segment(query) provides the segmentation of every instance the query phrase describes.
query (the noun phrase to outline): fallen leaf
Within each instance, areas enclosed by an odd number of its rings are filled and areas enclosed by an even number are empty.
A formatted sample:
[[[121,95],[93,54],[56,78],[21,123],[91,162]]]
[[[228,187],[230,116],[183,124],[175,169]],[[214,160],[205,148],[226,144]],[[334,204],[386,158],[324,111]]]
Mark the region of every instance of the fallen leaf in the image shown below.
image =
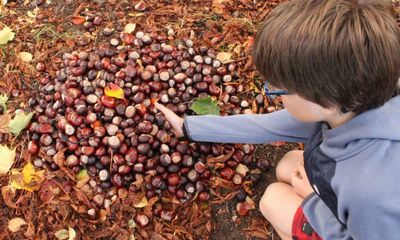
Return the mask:
[[[80,188],[88,182],[90,181],[90,177],[86,169],[82,169],[76,176],[77,183],[76,186],[78,188]]]
[[[15,34],[10,28],[6,26],[7,27],[5,27],[1,30],[0,31],[0,45],[5,44],[14,39]]]
[[[53,158],[54,163],[73,181],[76,181],[75,175],[73,174],[71,169],[67,168],[64,164],[65,160],[65,151],[68,149],[66,148],[65,148],[61,150],[54,155]]]
[[[16,191],[15,189],[8,185],[6,186],[1,187],[1,195],[3,198],[5,204],[10,208],[17,208],[16,204],[11,200],[15,197]]]
[[[134,220],[132,219],[131,218],[128,222],[128,225],[129,229],[134,230],[136,228],[136,224]]]
[[[10,169],[14,162],[16,154],[16,150],[11,150],[6,146],[0,145],[0,175],[2,174],[6,174]]]
[[[86,194],[81,190],[75,187],[74,186],[74,191],[79,201],[85,204],[85,205],[90,207],[92,203],[89,200]]]
[[[78,25],[82,24],[86,21],[85,17],[79,16],[73,16],[71,21],[72,21],[73,24]]]
[[[219,53],[218,53],[216,57],[220,62],[224,64],[230,61],[231,61],[231,53],[225,52],[221,52]]]
[[[31,53],[27,52],[20,52],[19,54],[19,58],[20,57],[22,61],[27,62],[28,62],[28,63],[32,61],[33,57]]]
[[[220,109],[217,104],[217,101],[213,100],[211,97],[208,97],[204,98],[199,98],[195,100],[190,108],[192,110],[198,114],[201,115],[208,115],[206,114],[215,115],[220,115]]]
[[[211,157],[207,159],[207,163],[209,164],[222,163],[226,162],[227,160],[231,158],[234,152],[234,150],[233,148],[230,152],[225,155],[221,155],[216,157]]]
[[[6,113],[7,114],[1,115],[0,116],[0,133],[7,133],[11,132],[9,130],[9,123],[11,119],[11,116],[10,115]]]
[[[140,202],[134,205],[135,208],[142,208],[148,205],[148,201],[146,197],[143,197]]]
[[[59,187],[54,180],[48,180],[43,183],[41,188],[39,192],[39,196],[41,201],[44,202],[49,202],[54,199],[54,197],[58,195],[61,191]]]
[[[27,224],[25,220],[21,218],[17,217],[12,219],[8,222],[8,228],[11,232],[15,233],[15,232],[19,231],[22,226]]]
[[[69,226],[69,230],[68,233],[69,231],[69,236],[68,240],[75,240],[76,236],[76,233],[74,229],[70,227]]]
[[[4,112],[8,111],[7,110],[7,104],[6,104],[8,100],[8,96],[6,95],[0,95],[0,106],[2,107]]]
[[[14,118],[10,121],[9,126],[10,132],[11,132],[15,135],[19,135],[19,134],[29,123],[33,115],[33,113],[31,112],[26,115],[25,114],[24,112],[18,112]]]
[[[124,93],[122,89],[117,85],[113,83],[109,83],[109,86],[106,86],[104,90],[105,95],[116,98],[121,99],[125,99],[124,97]]]
[[[212,3],[212,9],[218,14],[223,14],[224,12],[225,7],[223,3],[224,1],[228,1],[226,0],[213,0]]]
[[[124,32],[128,33],[132,33],[135,29],[136,28],[136,24],[132,23],[127,23],[129,24],[126,24],[124,28]]]
[[[59,240],[64,240],[69,238],[69,231],[65,229],[60,229],[62,230],[57,230],[59,231],[55,232],[55,237]]]
[[[27,11],[27,16],[30,18],[34,18],[32,19],[36,18],[37,14],[37,11],[31,12],[33,11]]]
[[[34,167],[31,163],[27,163],[23,169],[21,173],[16,169],[12,169],[10,178],[11,182],[10,184],[13,188],[18,189],[23,189],[32,192],[38,190],[39,190],[40,186],[44,179],[44,170],[39,171],[35,171]]]

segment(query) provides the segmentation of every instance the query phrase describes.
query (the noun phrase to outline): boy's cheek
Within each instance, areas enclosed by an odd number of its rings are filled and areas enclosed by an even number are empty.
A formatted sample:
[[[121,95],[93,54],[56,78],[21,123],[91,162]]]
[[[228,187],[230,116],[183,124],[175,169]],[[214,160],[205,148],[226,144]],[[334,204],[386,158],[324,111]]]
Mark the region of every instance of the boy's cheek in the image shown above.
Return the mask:
[[[300,121],[307,122],[314,122],[323,121],[325,120],[323,115],[319,109],[322,107],[312,102],[306,100],[302,98],[297,95],[291,94],[293,95],[283,95],[282,97],[282,101],[285,108],[290,114],[298,120]]]

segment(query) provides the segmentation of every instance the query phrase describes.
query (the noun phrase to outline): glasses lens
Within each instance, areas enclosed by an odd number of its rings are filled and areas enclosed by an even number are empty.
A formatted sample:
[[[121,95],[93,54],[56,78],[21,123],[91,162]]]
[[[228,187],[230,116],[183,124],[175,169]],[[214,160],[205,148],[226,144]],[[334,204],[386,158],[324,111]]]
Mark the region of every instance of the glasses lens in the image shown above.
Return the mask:
[[[268,97],[270,101],[274,101],[278,95],[267,95],[267,97]]]
[[[265,82],[264,87],[265,94],[266,93],[268,93],[270,88],[269,87],[267,82]]]

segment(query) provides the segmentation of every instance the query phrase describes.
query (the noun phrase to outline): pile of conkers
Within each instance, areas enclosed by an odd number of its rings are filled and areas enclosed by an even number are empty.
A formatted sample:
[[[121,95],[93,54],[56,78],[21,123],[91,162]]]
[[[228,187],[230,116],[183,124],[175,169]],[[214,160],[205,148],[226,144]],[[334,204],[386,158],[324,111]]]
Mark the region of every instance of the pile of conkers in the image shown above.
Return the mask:
[[[189,107],[195,99],[210,96],[218,98],[221,104],[229,104],[232,108],[224,108],[223,115],[245,113],[251,112],[248,101],[239,99],[237,93],[243,91],[243,86],[235,83],[239,79],[235,72],[235,64],[224,65],[217,58],[217,52],[213,49],[205,46],[195,47],[191,39],[186,39],[175,44],[169,43],[166,35],[157,33],[145,33],[138,30],[135,34],[123,32],[116,37],[117,33],[104,29],[103,34],[110,37],[110,44],[91,51],[65,53],[62,57],[63,62],[55,78],[45,77],[39,81],[42,85],[36,98],[32,98],[29,103],[35,112],[34,120],[30,126],[31,137],[28,147],[29,153],[40,156],[33,162],[36,167],[48,167],[52,170],[56,170],[60,167],[54,162],[53,156],[65,149],[65,165],[77,173],[86,168],[92,179],[96,195],[93,199],[98,208],[102,205],[106,196],[105,189],[126,187],[133,191],[145,190],[147,199],[165,194],[173,195],[182,203],[196,196],[204,202],[211,197],[206,186],[212,175],[219,175],[239,186],[246,179],[256,181],[258,177],[249,173],[248,168],[254,169],[257,165],[252,156],[254,149],[253,145],[238,145],[199,143],[176,138],[171,131],[171,125],[162,113],[157,111],[151,100],[156,99],[178,115],[193,114]],[[124,100],[105,95],[104,89],[111,84],[116,85],[123,90]],[[208,163],[208,159],[230,154],[230,158],[219,165],[218,169],[211,169]],[[260,94],[255,101],[259,104],[263,104],[265,98]],[[38,63],[37,69],[45,71],[44,63]]]

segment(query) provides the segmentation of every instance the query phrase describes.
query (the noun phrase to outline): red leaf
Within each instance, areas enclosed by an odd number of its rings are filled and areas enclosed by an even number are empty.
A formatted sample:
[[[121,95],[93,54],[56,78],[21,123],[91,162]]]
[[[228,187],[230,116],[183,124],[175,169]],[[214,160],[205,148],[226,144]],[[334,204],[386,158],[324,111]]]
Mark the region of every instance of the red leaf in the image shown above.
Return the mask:
[[[79,16],[73,16],[71,21],[72,21],[73,24],[78,25],[83,24],[85,21],[86,20],[85,17]]]

